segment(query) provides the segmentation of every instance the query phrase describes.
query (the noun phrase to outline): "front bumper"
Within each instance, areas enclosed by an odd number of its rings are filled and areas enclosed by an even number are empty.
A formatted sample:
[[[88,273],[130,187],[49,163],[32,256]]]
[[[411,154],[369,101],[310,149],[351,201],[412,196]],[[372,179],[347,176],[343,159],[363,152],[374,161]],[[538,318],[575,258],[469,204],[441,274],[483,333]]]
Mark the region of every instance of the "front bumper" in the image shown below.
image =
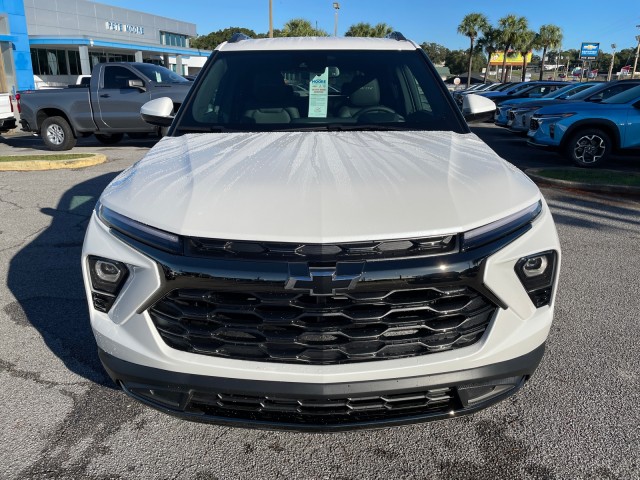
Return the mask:
[[[558,239],[548,207],[544,203],[542,212],[526,233],[504,245],[484,259],[477,273],[478,280],[500,305],[481,339],[472,345],[454,350],[389,360],[326,365],[261,362],[196,354],[172,348],[163,341],[147,309],[159,298],[159,292],[166,291],[166,271],[151,256],[114,236],[94,213],[88,227],[84,245],[82,265],[92,327],[99,349],[104,363],[111,376],[135,397],[158,408],[193,419],[220,422],[221,415],[210,405],[205,409],[209,414],[187,412],[181,407],[190,394],[203,404],[211,404],[212,392],[225,398],[236,395],[245,397],[253,392],[268,392],[284,410],[283,416],[264,420],[269,427],[274,423],[285,426],[290,423],[285,417],[292,414],[291,406],[301,398],[291,398],[289,387],[310,393],[313,407],[327,395],[328,409],[338,402],[350,401],[346,394],[358,394],[354,406],[361,407],[372,387],[392,406],[407,399],[387,398],[409,392],[435,401],[416,413],[346,422],[351,428],[412,422],[449,417],[450,413],[463,414],[485,407],[515,391],[533,371],[538,361],[523,361],[523,355],[536,351],[545,343],[552,321],[554,304],[536,309],[517,277],[513,267],[520,258],[543,251],[559,249]],[[106,257],[128,264],[130,276],[108,314],[92,308],[91,286],[87,268],[89,254]],[[465,387],[472,383],[505,379],[510,379],[495,397],[464,405]],[[252,398],[239,401],[239,407],[264,402],[272,398]],[[264,424],[255,416],[238,420],[234,417],[228,422]],[[439,388],[447,388],[449,398],[441,409]],[[152,395],[161,387],[168,389],[162,401]],[[493,368],[506,362],[511,366],[496,373]],[[201,260],[192,260],[198,269],[203,269]],[[526,366],[521,371],[515,367],[520,363]],[[323,422],[311,422],[319,429]],[[284,403],[278,402],[284,394]]]
[[[127,394],[145,404],[171,415],[194,421],[244,427],[307,431],[336,431],[361,428],[377,428],[449,418],[465,415],[487,407],[515,393],[534,372],[544,354],[544,344],[525,355],[500,363],[466,370],[407,378],[343,383],[315,384],[222,378],[174,372],[142,366],[121,360],[100,350],[100,358],[110,377],[123,388]]]

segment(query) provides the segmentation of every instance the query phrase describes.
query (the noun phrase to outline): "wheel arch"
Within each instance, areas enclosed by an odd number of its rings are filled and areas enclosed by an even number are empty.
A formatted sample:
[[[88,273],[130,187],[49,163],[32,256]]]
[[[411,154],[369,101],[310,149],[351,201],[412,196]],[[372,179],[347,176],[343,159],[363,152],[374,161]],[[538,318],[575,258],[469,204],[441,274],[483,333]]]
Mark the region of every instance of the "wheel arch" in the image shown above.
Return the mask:
[[[574,123],[564,133],[559,148],[564,149],[569,140],[577,131],[591,129],[599,129],[608,134],[613,144],[612,146],[614,151],[619,149],[621,139],[619,130],[615,123],[609,120],[603,119],[585,119]]]
[[[48,118],[58,116],[66,120],[71,128],[73,133],[76,138],[78,137],[78,133],[74,125],[71,121],[69,117],[63,110],[56,108],[42,108],[37,112],[36,119],[37,130],[39,133],[42,127],[42,123]]]

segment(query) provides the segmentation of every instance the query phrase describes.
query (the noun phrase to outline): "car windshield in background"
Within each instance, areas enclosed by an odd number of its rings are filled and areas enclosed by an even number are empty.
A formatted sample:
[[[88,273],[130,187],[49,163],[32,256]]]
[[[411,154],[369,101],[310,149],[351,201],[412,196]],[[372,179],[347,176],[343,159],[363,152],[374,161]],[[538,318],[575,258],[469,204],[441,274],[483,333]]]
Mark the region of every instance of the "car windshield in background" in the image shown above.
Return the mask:
[[[152,64],[143,64],[137,66],[138,70],[144,74],[148,79],[156,83],[161,84],[186,83],[190,81],[166,68]]]
[[[602,101],[601,103],[606,104],[622,104],[629,103],[635,100],[640,100],[640,86],[636,86],[616,95]]]
[[[302,50],[298,51],[268,51],[220,52],[207,70],[201,73],[204,77],[180,119],[179,132],[217,131],[336,130],[379,129],[444,130],[464,133],[464,124],[443,93],[440,81],[430,69],[424,57],[417,51],[397,51]]]

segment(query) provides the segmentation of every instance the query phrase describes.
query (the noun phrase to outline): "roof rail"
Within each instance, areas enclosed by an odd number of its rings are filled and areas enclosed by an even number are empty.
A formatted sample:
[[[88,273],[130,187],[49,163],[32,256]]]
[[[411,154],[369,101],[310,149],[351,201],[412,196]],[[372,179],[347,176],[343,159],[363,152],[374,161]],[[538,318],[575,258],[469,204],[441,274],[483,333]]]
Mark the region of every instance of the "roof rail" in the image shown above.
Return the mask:
[[[407,39],[401,32],[395,31],[386,35],[385,38],[391,39],[399,41],[406,41]]]
[[[252,38],[247,35],[239,32],[234,34],[233,34],[229,40],[228,39],[228,43],[236,43],[242,41],[251,39]]]

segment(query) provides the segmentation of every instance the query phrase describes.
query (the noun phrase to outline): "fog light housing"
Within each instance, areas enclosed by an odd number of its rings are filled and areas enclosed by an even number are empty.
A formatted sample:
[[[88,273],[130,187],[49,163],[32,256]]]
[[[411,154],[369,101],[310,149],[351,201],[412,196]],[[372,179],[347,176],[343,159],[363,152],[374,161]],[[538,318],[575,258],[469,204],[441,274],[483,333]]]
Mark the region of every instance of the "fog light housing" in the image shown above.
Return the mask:
[[[550,304],[557,261],[557,253],[554,251],[548,251],[521,258],[517,263],[515,267],[515,271],[533,303],[538,308]]]
[[[124,263],[105,258],[93,256],[88,256],[89,271],[92,289],[92,297],[94,309],[104,312],[108,312],[115,301],[129,275],[129,270]]]

